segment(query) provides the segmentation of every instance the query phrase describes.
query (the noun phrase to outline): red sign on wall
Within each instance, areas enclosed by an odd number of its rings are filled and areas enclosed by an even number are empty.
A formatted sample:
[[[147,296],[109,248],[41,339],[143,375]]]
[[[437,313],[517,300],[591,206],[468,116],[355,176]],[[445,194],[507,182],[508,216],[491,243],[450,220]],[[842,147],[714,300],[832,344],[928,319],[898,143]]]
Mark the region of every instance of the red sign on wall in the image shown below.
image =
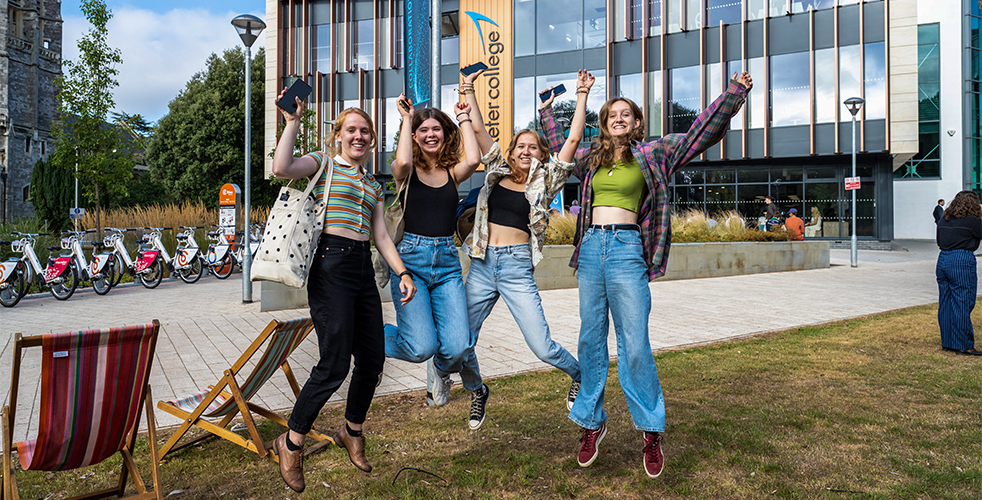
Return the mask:
[[[860,189],[860,177],[846,177],[845,180],[845,190],[856,190]]]

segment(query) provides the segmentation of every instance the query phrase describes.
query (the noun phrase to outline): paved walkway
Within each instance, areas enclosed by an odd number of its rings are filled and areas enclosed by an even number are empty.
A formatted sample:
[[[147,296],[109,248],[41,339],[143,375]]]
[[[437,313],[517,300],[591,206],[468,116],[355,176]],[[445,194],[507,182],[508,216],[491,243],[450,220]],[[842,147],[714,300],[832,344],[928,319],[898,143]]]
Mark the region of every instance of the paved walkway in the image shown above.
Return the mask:
[[[652,348],[659,350],[714,342],[936,302],[937,288],[934,272],[938,250],[933,242],[907,241],[895,243],[893,252],[860,251],[859,268],[849,267],[849,250],[832,250],[830,269],[653,283],[650,333]],[[258,303],[242,304],[240,275],[235,275],[224,282],[208,276],[192,286],[171,280],[150,291],[138,285],[120,286],[101,298],[88,289],[61,303],[49,295],[25,298],[16,308],[0,310],[0,396],[7,402],[14,332],[28,335],[147,322],[157,318],[162,324],[151,380],[155,399],[174,399],[213,384],[271,319],[289,319],[307,315],[307,309],[260,312]],[[490,378],[549,368],[530,352],[506,306],[500,300],[483,328],[477,351],[483,375]],[[555,339],[575,354],[579,326],[577,289],[541,291],[544,309]],[[24,358],[14,441],[36,435],[36,399],[38,395],[39,354]],[[378,395],[425,389],[425,365],[388,359]],[[292,409],[293,397],[281,371],[258,394],[259,403],[273,409]],[[312,333],[289,360],[302,384],[317,357],[316,338]],[[157,409],[158,424],[162,426],[176,425],[180,421]],[[394,322],[392,305],[384,304],[385,321]],[[345,384],[332,400],[341,400],[348,390]],[[610,353],[616,353],[614,335],[610,336]]]

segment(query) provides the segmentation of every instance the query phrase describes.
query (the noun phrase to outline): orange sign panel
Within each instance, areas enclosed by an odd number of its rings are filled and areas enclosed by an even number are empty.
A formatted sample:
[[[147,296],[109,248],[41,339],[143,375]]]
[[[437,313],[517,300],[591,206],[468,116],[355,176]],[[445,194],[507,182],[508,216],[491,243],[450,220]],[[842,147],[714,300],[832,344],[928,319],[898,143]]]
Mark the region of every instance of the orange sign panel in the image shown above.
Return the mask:
[[[513,134],[513,39],[512,2],[485,0],[461,0],[459,17],[460,27],[460,63],[462,67],[481,61],[489,67],[476,82],[475,88],[476,94],[488,132],[499,144],[502,149],[507,148]]]
[[[235,185],[230,183],[226,183],[221,187],[219,201],[219,205],[236,205],[236,196],[238,189]]]

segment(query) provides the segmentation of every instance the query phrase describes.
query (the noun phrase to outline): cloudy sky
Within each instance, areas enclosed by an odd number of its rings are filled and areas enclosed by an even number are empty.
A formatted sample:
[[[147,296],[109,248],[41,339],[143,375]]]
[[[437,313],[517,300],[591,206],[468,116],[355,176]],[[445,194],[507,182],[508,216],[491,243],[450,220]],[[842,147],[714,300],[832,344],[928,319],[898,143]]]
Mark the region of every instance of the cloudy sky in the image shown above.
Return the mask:
[[[265,19],[265,0],[105,0],[114,15],[108,26],[110,45],[121,50],[123,63],[119,68],[119,85],[114,94],[117,110],[132,114],[138,113],[154,122],[167,113],[167,105],[184,87],[187,81],[196,73],[203,70],[208,56],[242,44],[230,22],[236,15],[247,13]],[[63,58],[76,60],[78,56],[77,42],[90,27],[79,9],[80,0],[62,0],[62,15],[64,19]],[[253,53],[265,44],[265,36],[261,36],[253,46]]]

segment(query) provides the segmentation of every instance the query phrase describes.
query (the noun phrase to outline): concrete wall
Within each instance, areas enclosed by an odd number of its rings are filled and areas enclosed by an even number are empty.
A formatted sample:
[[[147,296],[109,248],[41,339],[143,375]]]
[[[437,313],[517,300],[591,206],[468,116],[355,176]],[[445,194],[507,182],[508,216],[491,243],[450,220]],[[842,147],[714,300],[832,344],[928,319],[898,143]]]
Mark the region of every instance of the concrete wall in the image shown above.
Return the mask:
[[[800,241],[796,242],[776,242],[698,243],[673,244],[670,251],[668,270],[662,280],[674,280],[825,268],[829,267],[830,241]],[[540,290],[570,288],[577,288],[574,270],[568,265],[573,249],[572,245],[545,246],[543,252],[544,257],[537,267],[535,273],[536,282]],[[306,290],[290,288],[273,282],[262,282],[260,297],[262,311],[304,307],[307,303]],[[469,265],[469,259],[461,249],[460,256],[465,278]],[[383,302],[392,301],[389,288],[379,290]]]

